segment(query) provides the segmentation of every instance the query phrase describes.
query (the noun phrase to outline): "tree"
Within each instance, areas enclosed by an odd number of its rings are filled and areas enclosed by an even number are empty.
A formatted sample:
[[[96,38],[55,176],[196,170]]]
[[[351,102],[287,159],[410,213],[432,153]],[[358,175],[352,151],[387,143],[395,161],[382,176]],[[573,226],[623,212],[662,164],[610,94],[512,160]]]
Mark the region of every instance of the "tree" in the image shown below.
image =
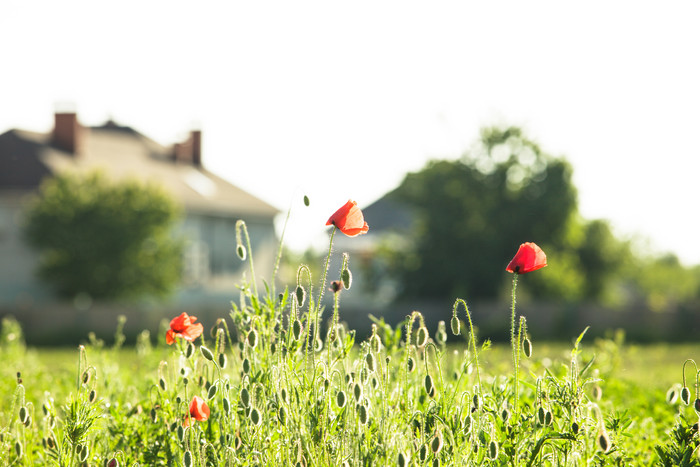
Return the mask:
[[[110,299],[133,298],[150,295],[164,296],[180,281],[182,250],[180,242],[173,237],[172,229],[180,211],[172,199],[159,188],[134,181],[111,183],[102,175],[96,173],[87,176],[59,175],[43,183],[38,196],[30,205],[26,213],[25,233],[28,243],[40,252],[38,275],[52,285],[60,296],[69,298],[83,293],[94,299]]]
[[[504,269],[520,244],[527,241],[537,242],[559,266],[547,268],[541,274],[528,279],[527,291],[533,295],[572,299],[603,295],[604,280],[618,268],[611,260],[610,252],[624,249],[614,240],[605,222],[589,223],[581,220],[578,214],[576,190],[572,182],[572,168],[565,159],[553,157],[543,152],[537,144],[523,135],[519,128],[511,127],[503,129],[492,127],[482,129],[480,141],[473,150],[457,161],[433,160],[420,172],[408,174],[400,186],[386,196],[388,200],[405,205],[413,214],[417,222],[409,234],[412,248],[391,252],[389,261],[402,286],[402,295],[435,298],[460,297],[473,298],[493,298],[501,294],[507,279]]]

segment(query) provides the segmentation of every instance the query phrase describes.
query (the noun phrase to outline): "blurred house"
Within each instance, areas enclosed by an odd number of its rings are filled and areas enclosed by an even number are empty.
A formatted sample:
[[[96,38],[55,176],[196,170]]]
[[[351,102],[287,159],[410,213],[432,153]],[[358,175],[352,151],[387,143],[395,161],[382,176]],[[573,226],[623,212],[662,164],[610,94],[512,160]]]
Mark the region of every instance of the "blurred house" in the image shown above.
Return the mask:
[[[0,307],[23,309],[52,300],[51,289],[34,277],[37,254],[23,242],[21,225],[24,205],[46,177],[66,172],[87,173],[99,170],[115,180],[128,178],[160,183],[184,208],[185,215],[179,230],[186,240],[184,280],[174,299],[174,303],[185,306],[212,303],[227,303],[238,296],[236,287],[247,269],[235,254],[235,221],[245,219],[250,235],[259,277],[269,277],[277,245],[273,222],[277,209],[204,169],[202,162],[201,131],[192,130],[186,141],[169,146],[163,146],[127,126],[121,126],[110,120],[101,126],[87,128],[80,125],[76,113],[56,113],[54,130],[47,134],[18,130],[9,130],[0,136]]]

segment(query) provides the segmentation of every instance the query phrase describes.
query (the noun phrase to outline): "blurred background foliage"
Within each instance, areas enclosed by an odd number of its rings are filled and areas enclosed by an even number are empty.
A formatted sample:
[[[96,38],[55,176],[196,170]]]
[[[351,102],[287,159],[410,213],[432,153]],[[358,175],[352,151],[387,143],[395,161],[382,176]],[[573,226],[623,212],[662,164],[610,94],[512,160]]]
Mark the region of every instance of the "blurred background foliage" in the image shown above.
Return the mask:
[[[132,181],[111,182],[101,173],[93,173],[86,176],[61,175],[50,178],[42,184],[39,194],[28,208],[26,215],[25,233],[28,243],[40,253],[39,276],[52,286],[61,297],[70,298],[82,295],[91,299],[132,299],[147,296],[161,297],[170,293],[179,282],[182,268],[182,244],[173,236],[173,229],[180,215],[180,207],[159,187]]]
[[[396,295],[402,298],[426,298],[467,297],[471,300],[502,298],[509,290],[510,275],[504,273],[504,268],[521,243],[531,241],[539,244],[547,254],[550,266],[529,276],[519,287],[519,295],[529,298],[573,302],[595,302],[609,307],[638,304],[660,311],[684,303],[697,302],[700,295],[700,267],[684,267],[673,254],[654,256],[643,251],[643,242],[633,238],[617,238],[607,220],[586,220],[579,214],[576,188],[572,181],[572,168],[565,158],[549,155],[517,127],[490,127],[482,129],[480,140],[460,160],[432,160],[421,171],[408,174],[397,188],[385,196],[385,200],[409,210],[414,220],[413,228],[401,231],[402,241],[397,243],[394,237],[386,236],[377,250],[375,264],[366,272],[370,275],[388,274],[396,279]]]

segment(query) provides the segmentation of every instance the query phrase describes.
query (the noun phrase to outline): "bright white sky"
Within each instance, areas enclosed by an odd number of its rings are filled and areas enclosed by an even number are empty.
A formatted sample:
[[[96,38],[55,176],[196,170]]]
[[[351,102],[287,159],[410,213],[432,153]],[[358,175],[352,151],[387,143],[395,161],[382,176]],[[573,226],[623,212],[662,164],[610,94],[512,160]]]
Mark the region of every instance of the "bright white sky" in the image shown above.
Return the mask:
[[[429,158],[455,158],[471,146],[483,125],[518,124],[548,152],[564,156],[573,164],[581,211],[586,218],[608,218],[620,235],[640,234],[651,239],[655,251],[674,251],[688,264],[700,263],[700,221],[697,208],[700,150],[696,143],[700,126],[700,3],[695,1],[657,2],[562,1],[424,2],[342,2],[322,1],[198,2],[123,0],[118,2],[6,0],[0,6],[0,133],[10,128],[49,131],[56,105],[72,105],[85,125],[100,125],[110,116],[166,145],[184,138],[193,125],[202,128],[204,166],[285,211],[295,199],[289,235],[295,247],[323,233],[326,218],[350,197],[364,207],[399,184],[406,172],[419,170]],[[301,195],[308,194],[313,207],[303,208]]]

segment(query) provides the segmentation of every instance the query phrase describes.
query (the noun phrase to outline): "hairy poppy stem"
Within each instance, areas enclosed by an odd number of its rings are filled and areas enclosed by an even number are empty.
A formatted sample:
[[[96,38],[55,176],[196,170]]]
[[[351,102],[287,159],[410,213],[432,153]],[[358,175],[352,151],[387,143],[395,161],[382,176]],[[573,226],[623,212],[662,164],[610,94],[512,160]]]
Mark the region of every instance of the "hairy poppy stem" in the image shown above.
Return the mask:
[[[318,300],[316,304],[315,316],[314,335],[314,345],[318,338],[319,330],[320,317],[322,302],[323,295],[326,287],[327,275],[328,272],[334,236],[336,231],[336,227],[334,226],[331,232],[328,252],[327,257],[325,263]],[[312,348],[312,362],[314,357],[313,346]]]
[[[511,320],[511,336],[512,353],[514,368],[513,396],[514,406],[514,414],[518,407],[518,392],[519,386],[518,382],[519,376],[519,344],[516,340],[515,325],[516,292],[518,275],[517,273],[513,275],[512,297]]]

